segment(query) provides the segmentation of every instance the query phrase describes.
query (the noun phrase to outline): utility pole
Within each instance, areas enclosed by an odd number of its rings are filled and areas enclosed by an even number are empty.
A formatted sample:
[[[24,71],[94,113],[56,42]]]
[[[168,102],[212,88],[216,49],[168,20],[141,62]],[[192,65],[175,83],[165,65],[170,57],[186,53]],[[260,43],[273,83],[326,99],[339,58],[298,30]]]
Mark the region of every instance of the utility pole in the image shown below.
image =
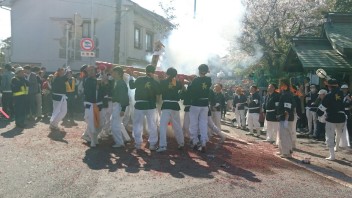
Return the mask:
[[[68,51],[69,45],[69,32],[70,24],[67,23],[66,26],[66,62],[65,69],[68,65],[68,63],[69,55],[68,57],[69,49]]]
[[[121,25],[121,12],[122,14],[121,7],[122,5],[121,1],[123,0],[117,0],[116,3],[116,9],[115,26],[115,35],[114,52],[114,63],[119,64],[120,48],[120,43]]]
[[[90,33],[91,31],[91,35],[90,35],[92,40],[94,41],[94,17],[93,12],[94,4],[94,0],[91,0],[91,26],[90,26],[91,28]],[[93,57],[90,57],[90,65],[92,65]]]
[[[196,17],[196,12],[197,4],[197,0],[194,0],[194,20]]]

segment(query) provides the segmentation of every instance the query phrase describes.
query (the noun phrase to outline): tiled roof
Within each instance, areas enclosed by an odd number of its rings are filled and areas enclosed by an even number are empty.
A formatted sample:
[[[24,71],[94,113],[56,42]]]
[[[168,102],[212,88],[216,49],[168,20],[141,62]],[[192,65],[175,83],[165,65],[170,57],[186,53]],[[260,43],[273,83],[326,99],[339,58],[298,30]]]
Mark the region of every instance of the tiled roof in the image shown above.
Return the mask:
[[[286,62],[285,70],[292,72],[301,72],[309,70],[314,70],[320,68],[328,70],[338,70],[342,71],[351,70],[352,72],[352,65],[350,61],[346,59],[336,51],[332,47],[327,39],[323,38],[302,38],[298,37],[293,39],[293,44],[291,52],[288,56],[295,56]]]
[[[341,53],[347,56],[352,56],[352,23],[335,23],[325,22],[324,27],[325,33],[333,48],[340,52]]]

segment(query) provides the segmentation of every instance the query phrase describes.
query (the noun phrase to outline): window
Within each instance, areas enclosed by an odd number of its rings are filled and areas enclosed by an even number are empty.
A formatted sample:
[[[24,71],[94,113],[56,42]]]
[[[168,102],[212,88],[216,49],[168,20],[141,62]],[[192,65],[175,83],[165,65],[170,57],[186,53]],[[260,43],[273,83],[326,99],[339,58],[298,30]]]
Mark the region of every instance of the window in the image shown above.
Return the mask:
[[[82,38],[91,38],[90,31],[91,31],[90,28],[90,23],[86,22],[84,22],[82,26]]]
[[[146,33],[146,40],[145,38],[146,46],[146,51],[150,52],[153,51],[153,34],[151,33]]]
[[[134,47],[140,49],[141,49],[141,32],[140,28],[135,28],[134,33]]]

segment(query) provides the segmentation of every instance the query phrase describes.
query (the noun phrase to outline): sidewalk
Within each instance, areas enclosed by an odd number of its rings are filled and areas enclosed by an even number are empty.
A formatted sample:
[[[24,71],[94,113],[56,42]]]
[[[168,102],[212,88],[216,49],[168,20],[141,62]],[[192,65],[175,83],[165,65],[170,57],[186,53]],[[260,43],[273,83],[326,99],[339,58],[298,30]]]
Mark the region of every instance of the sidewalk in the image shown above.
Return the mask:
[[[352,149],[350,148],[341,149],[340,151],[336,152],[336,161],[329,161],[325,159],[329,154],[325,142],[317,141],[299,136],[297,139],[297,149],[295,149],[293,155],[293,159],[287,160],[299,166],[304,168],[317,174],[325,177],[348,187],[352,188]],[[241,130],[236,128],[232,126],[231,120],[235,115],[231,112],[226,114],[226,118],[222,123],[222,131],[227,135],[234,138],[249,142],[261,142],[265,140],[266,134],[262,132],[261,136],[259,138],[245,135],[247,131]],[[310,164],[305,164],[301,161],[307,158],[310,160]]]

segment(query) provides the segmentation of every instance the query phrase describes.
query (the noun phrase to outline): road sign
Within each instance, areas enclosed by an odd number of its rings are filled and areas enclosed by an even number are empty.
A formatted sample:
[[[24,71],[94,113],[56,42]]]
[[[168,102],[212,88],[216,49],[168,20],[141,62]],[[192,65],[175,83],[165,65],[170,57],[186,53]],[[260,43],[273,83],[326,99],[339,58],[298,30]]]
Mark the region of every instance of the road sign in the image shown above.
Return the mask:
[[[88,38],[83,38],[80,43],[81,49],[84,51],[92,51],[94,48],[94,41],[92,39]]]
[[[81,57],[95,57],[95,52],[89,51],[81,51]]]

